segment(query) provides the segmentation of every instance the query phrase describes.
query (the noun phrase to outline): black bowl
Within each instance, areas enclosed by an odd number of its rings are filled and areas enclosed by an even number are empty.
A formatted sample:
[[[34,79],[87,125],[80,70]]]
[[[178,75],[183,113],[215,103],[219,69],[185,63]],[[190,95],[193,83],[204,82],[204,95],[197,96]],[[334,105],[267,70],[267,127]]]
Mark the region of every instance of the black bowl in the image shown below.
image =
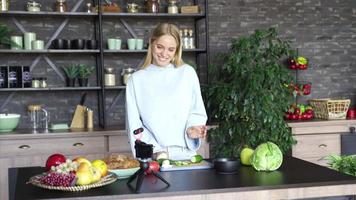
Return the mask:
[[[64,40],[62,39],[54,39],[53,41],[52,39],[51,45],[52,43],[52,48],[57,49],[63,49],[64,47]]]
[[[221,174],[232,174],[236,173],[240,162],[239,161],[237,158],[217,158],[213,160],[214,167],[216,171],[217,172]]]
[[[85,47],[85,40],[83,39],[76,39],[71,41],[71,45],[72,49],[84,49]]]

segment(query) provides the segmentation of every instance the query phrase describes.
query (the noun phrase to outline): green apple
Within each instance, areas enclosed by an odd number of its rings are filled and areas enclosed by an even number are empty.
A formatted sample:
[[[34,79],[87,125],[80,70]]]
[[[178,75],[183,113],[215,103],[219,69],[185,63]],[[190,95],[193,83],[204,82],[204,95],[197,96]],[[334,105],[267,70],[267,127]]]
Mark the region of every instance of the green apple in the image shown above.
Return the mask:
[[[253,154],[254,150],[248,147],[244,147],[241,152],[240,155],[241,163],[245,165],[251,165],[251,163],[250,159],[252,154]]]

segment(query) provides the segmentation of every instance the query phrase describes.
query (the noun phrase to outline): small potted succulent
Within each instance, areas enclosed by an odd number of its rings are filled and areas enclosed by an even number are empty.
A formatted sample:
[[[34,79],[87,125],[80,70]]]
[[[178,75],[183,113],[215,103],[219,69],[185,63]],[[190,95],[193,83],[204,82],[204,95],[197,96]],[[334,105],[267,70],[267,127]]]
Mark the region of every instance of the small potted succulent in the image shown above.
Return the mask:
[[[78,69],[77,65],[71,64],[73,65],[65,66],[67,67],[62,67],[62,69],[65,73],[66,77],[66,83],[67,87],[74,87],[75,85],[75,81],[78,75]]]
[[[16,43],[12,42],[9,36],[12,30],[5,25],[4,24],[0,24],[0,46],[5,47],[10,45],[10,44],[15,46],[19,46]]]
[[[77,78],[78,80],[79,86],[83,87],[87,87],[88,85],[88,80],[91,74],[94,72],[95,68],[95,67],[82,64],[80,64],[77,66],[78,70]]]

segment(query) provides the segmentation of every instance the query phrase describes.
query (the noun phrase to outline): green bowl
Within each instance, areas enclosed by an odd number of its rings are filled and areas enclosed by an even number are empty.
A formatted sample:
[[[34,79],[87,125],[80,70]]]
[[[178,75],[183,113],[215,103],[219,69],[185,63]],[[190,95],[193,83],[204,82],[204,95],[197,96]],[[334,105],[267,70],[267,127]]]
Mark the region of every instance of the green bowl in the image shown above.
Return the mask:
[[[20,114],[0,114],[0,132],[10,132],[14,130],[18,125],[20,118]]]
[[[138,170],[141,168],[137,167],[136,168],[120,169],[116,169],[112,170],[110,169],[109,171],[116,174],[118,177],[118,179],[124,179],[128,178],[132,175]]]

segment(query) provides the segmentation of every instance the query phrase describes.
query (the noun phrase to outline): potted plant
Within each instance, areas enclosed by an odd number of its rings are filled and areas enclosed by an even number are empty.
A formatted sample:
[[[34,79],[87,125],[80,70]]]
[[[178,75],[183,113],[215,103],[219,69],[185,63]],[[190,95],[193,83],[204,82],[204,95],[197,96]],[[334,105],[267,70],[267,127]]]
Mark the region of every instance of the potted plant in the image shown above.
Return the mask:
[[[78,67],[75,65],[74,64],[64,67],[62,67],[62,69],[65,73],[66,77],[66,83],[67,87],[73,87],[75,86],[75,82],[76,78],[78,75]]]
[[[78,77],[77,75],[79,86],[83,87],[87,87],[88,85],[88,80],[91,74],[94,72],[95,68],[95,67],[82,64],[79,64],[78,67]]]
[[[214,74],[213,78],[204,89],[205,101],[210,118],[209,119],[210,123],[217,123],[218,127],[209,131],[208,137],[211,147],[211,157],[224,156],[239,156],[241,149],[246,145],[254,149],[259,144],[267,141],[271,141],[278,145],[283,152],[287,152],[296,141],[292,138],[291,132],[283,117],[293,99],[290,93],[288,86],[292,79],[287,68],[281,61],[287,59],[291,55],[295,53],[291,48],[289,43],[280,39],[275,28],[271,28],[264,30],[257,30],[249,36],[233,40],[231,48],[227,53],[221,56],[223,64],[218,68],[213,66],[209,66],[209,74]]]

